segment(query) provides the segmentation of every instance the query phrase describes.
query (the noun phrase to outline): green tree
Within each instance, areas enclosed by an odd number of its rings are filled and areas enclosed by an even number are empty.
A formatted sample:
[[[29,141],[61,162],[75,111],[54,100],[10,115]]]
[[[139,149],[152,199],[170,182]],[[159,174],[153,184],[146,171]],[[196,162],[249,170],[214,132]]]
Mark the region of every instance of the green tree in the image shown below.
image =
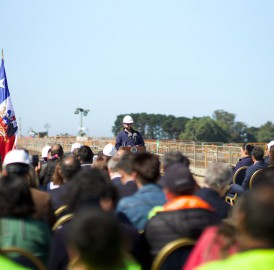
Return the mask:
[[[194,117],[193,119],[189,120],[186,124],[185,132],[181,133],[180,138],[180,139],[185,140],[201,141],[206,142],[227,142],[227,134],[225,130],[217,124],[214,120],[209,117],[205,117],[197,118]]]
[[[141,132],[144,139],[178,139],[179,135],[184,130],[186,122],[190,119],[184,117],[180,117],[176,118],[175,116],[171,115],[154,114],[138,113],[128,113],[133,117],[134,121],[134,128]],[[123,117],[128,114],[122,114],[117,116],[113,127],[112,128],[112,133],[116,136],[121,129],[122,131],[122,125]]]
[[[181,133],[184,132],[187,121],[189,121],[189,118],[183,117],[176,117],[172,115],[168,115],[165,119],[162,124],[163,132],[163,139],[178,139]]]
[[[229,135],[230,135],[229,137],[231,142],[236,142],[238,143],[243,142],[247,142],[247,125],[245,123],[241,122],[235,122]]]
[[[248,127],[246,130],[247,133],[246,138],[247,142],[256,142],[258,141],[257,137],[258,139],[258,134],[259,128],[255,127]]]
[[[123,115],[118,115],[116,118],[115,123],[114,121],[114,126],[112,128],[112,132],[114,135],[115,137],[119,132],[120,130],[121,132],[123,119],[126,114],[121,114]]]
[[[274,128],[274,124],[271,122],[269,121],[267,122],[261,126],[260,126],[259,130],[257,134],[257,140],[260,142],[268,142],[272,140],[273,140]]]
[[[225,130],[228,132],[231,132],[233,129],[235,118],[235,114],[230,113],[223,110],[215,110],[212,117],[217,123],[220,126]]]

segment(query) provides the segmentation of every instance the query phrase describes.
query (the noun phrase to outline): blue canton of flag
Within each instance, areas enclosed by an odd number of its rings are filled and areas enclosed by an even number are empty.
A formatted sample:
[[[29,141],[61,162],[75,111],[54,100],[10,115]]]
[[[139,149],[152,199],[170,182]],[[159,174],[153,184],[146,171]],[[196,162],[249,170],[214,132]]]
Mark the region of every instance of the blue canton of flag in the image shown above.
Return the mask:
[[[2,59],[0,71],[0,154],[3,161],[5,154],[14,148],[15,148],[17,131],[18,129],[17,125],[14,111],[10,96],[4,65],[4,60]]]

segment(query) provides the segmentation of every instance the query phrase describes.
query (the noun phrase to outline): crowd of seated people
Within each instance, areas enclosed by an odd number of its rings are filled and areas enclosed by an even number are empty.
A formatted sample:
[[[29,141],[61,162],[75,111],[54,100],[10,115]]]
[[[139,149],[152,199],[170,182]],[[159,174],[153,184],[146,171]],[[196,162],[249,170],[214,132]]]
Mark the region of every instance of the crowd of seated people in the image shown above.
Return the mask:
[[[274,169],[273,165],[274,148],[268,145],[269,167],[264,161],[262,148],[252,147],[248,144],[243,145],[241,159],[236,166],[248,165],[246,177],[251,177],[255,165],[264,169],[254,187],[250,190],[243,188],[239,200],[233,208],[224,200],[232,179],[233,169],[229,165],[214,161],[206,168],[204,185],[200,187],[195,180],[190,168],[190,160],[180,152],[168,152],[161,158],[154,154],[146,152],[134,153],[116,150],[113,145],[107,144],[101,153],[94,154],[90,146],[75,143],[71,152],[64,154],[61,144],[55,144],[43,150],[43,161],[36,168],[32,166],[30,156],[26,149],[12,150],[4,158],[0,183],[0,264],[12,263],[1,253],[1,248],[16,246],[29,252],[39,259],[46,269],[55,270],[69,269],[98,270],[151,269],[154,260],[167,244],[177,239],[188,238],[196,243],[185,264],[180,267],[189,270],[199,266],[203,269],[226,269],[240,265],[246,260],[248,265],[261,265],[254,260],[256,256],[262,265],[274,262],[272,231],[274,220],[268,213],[274,212]],[[24,267],[31,267],[25,262],[17,261]],[[16,262],[16,255],[10,257]],[[208,263],[214,260],[222,261]]]

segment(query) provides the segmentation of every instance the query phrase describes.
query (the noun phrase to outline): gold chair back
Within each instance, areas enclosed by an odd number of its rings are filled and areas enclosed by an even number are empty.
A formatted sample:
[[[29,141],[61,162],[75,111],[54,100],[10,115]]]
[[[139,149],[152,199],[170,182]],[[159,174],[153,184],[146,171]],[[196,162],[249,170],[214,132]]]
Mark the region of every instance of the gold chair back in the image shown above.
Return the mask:
[[[68,214],[66,215],[65,215],[58,219],[55,223],[52,228],[52,231],[55,231],[56,230],[65,223],[70,220],[73,219],[74,215],[72,214]]]
[[[252,174],[252,175],[249,182],[249,187],[251,190],[256,179],[256,176],[264,169],[260,169],[256,171]]]
[[[60,214],[64,212],[64,211],[68,209],[68,205],[62,205],[64,206],[60,206],[59,208],[54,211],[54,213],[56,217],[60,216]]]
[[[24,249],[17,247],[3,247],[1,249],[0,248],[1,252],[9,257],[9,255],[14,254],[14,253],[20,255],[18,256],[23,257],[25,258],[33,264],[36,268],[36,269],[41,270],[46,270],[46,268],[44,264],[42,263],[40,259],[36,257],[28,251],[27,251]]]
[[[163,265],[171,254],[177,250],[184,247],[192,247],[195,245],[195,241],[193,239],[185,238],[180,238],[170,242],[163,247],[159,252],[153,261],[152,265],[151,270],[161,270]],[[183,257],[183,250],[181,256]],[[180,267],[181,270],[182,266],[182,264]]]
[[[245,176],[245,172],[248,167],[249,166],[243,166],[241,167],[234,173],[232,181],[234,184],[238,184],[241,185],[243,181]]]

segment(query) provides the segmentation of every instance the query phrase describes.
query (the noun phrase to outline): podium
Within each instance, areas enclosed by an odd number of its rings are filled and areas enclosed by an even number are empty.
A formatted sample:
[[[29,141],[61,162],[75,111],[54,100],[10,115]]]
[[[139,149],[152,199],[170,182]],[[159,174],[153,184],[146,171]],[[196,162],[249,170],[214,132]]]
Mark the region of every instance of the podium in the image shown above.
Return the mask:
[[[138,153],[136,152],[141,153],[146,152],[146,147],[144,146],[126,146],[119,148],[127,152]]]

